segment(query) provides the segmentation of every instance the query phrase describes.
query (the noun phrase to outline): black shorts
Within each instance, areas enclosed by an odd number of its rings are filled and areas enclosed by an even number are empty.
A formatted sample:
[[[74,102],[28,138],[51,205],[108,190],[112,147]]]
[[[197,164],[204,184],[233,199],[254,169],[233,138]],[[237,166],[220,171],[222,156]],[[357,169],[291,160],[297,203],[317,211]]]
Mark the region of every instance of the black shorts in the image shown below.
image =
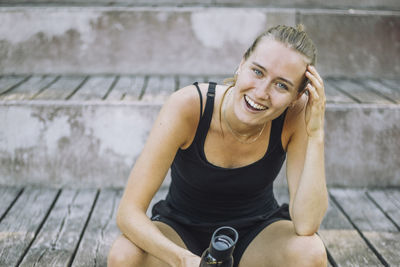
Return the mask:
[[[208,248],[213,232],[220,226],[212,227],[201,227],[184,224],[173,220],[172,218],[168,218],[159,214],[153,214],[151,219],[154,221],[160,221],[172,227],[182,239],[188,249],[193,253],[199,256]],[[227,226],[232,226],[239,232],[239,238],[234,250],[233,256],[234,260],[234,267],[237,267],[244,252],[248,246],[261,231],[274,222],[281,220],[291,220],[289,213],[288,204],[284,204],[280,207],[264,220],[255,223],[249,226],[239,227],[233,224],[227,224]]]

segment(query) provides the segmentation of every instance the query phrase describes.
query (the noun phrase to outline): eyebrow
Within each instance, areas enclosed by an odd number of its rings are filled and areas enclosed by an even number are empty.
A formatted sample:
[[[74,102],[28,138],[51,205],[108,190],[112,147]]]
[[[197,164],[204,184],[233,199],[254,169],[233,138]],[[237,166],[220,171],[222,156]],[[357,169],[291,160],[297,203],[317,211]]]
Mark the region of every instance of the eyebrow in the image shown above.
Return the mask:
[[[290,81],[282,77],[278,77],[278,79],[285,81],[287,83],[293,87],[294,87],[294,84]],[[265,72],[267,72],[267,70],[261,65],[256,62],[252,62],[252,64],[253,64],[260,68]]]

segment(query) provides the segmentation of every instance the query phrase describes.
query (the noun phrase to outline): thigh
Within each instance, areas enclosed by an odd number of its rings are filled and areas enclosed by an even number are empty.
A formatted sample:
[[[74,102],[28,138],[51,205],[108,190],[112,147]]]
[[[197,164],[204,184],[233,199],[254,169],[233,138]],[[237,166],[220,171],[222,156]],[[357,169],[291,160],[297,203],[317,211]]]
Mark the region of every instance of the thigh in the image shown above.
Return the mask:
[[[321,239],[315,234],[311,236],[298,236],[295,232],[293,222],[288,220],[280,220],[269,225],[256,236],[246,249],[239,263],[239,267],[266,266],[326,266],[327,260],[325,248]]]

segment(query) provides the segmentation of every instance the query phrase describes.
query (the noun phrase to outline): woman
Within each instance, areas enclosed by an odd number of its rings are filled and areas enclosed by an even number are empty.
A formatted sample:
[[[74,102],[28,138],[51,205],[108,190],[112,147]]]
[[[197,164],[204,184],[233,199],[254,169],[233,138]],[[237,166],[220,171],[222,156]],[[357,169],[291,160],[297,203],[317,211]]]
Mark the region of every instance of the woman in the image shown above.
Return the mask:
[[[324,122],[325,100],[323,81],[314,67],[316,54],[313,44],[301,27],[277,26],[260,35],[246,52],[239,66],[231,86],[206,84],[188,86],[172,94],[161,110],[143,150],[132,171],[118,211],[117,222],[123,234],[113,244],[108,260],[109,266],[173,266],[198,267],[202,250],[207,249],[213,230],[222,225],[234,226],[240,235],[234,253],[235,266],[326,266],[327,260],[324,245],[316,233],[326,211],[328,199],[324,170]],[[289,189],[290,203],[279,206],[275,200],[272,189],[272,184],[287,154],[286,170]],[[151,221],[145,214],[152,198],[159,188],[170,166],[172,180],[167,198],[154,206]]]

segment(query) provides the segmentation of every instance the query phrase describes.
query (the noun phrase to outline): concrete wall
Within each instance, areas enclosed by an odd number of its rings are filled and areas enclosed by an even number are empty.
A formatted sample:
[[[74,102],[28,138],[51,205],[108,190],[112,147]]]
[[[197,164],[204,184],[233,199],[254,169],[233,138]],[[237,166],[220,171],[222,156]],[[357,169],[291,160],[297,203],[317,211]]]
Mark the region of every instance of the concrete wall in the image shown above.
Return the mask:
[[[31,7],[0,8],[0,74],[23,73],[83,73],[190,74],[229,74],[233,73],[244,52],[257,34],[269,27],[278,24],[293,25],[300,22],[306,25],[319,50],[320,57],[318,63],[322,75],[327,76],[397,78],[400,74],[400,44],[400,12],[384,11],[353,11],[262,8],[203,8],[199,7],[183,8],[148,8],[144,7],[128,8],[87,7],[83,8]]]
[[[28,104],[23,102],[13,104],[8,102],[0,106],[1,135],[0,140],[0,179],[2,184],[39,184],[59,186],[123,186],[131,168],[142,148],[160,105],[124,104],[120,102],[115,104],[87,104],[77,103],[63,104],[58,101],[46,102],[35,101]]]
[[[51,5],[66,6],[70,5],[91,6],[102,5],[109,6],[118,5],[137,6],[141,5],[162,6],[195,5],[206,6],[242,6],[246,7],[251,6],[275,7],[320,8],[339,8],[343,9],[347,8],[368,9],[400,10],[400,2],[396,0],[337,0],[333,1],[319,0],[282,0],[278,1],[270,0],[193,0],[0,0],[0,4],[7,5]]]
[[[130,170],[143,146],[160,105],[132,103],[109,103],[42,101],[15,102],[9,101],[0,103],[1,134],[0,139],[0,184],[14,185],[33,184],[44,184],[48,186],[101,186],[124,186]],[[399,137],[400,105],[384,105],[340,104],[328,105],[326,115],[326,163],[327,181],[329,185],[342,186],[400,186],[400,141]],[[279,185],[285,184],[283,171],[278,182]]]

